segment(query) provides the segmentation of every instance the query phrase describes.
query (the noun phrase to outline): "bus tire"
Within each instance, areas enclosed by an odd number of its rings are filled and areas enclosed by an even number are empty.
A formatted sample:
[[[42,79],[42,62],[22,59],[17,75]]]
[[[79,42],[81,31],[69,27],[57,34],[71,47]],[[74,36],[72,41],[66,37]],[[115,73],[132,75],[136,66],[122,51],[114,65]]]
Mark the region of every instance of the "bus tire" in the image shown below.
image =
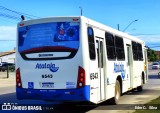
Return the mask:
[[[138,86],[137,89],[138,92],[142,92],[143,90],[143,86]]]
[[[115,88],[115,94],[113,98],[111,98],[110,103],[114,105],[118,104],[121,94],[121,88],[120,83],[117,79],[116,81]]]
[[[158,74],[158,78],[160,78],[160,71]]]
[[[137,89],[138,92],[142,92],[143,90],[143,79],[141,79],[141,86],[138,86]]]

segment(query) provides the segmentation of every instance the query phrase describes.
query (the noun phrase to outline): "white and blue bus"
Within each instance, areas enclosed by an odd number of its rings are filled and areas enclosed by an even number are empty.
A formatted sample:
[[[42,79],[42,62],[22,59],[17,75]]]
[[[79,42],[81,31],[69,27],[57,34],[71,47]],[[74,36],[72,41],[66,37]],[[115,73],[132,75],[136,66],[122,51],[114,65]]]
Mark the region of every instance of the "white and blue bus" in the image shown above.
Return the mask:
[[[144,41],[104,25],[82,16],[78,17],[59,17],[45,18],[25,21],[21,21],[18,25],[17,47],[16,56],[16,93],[18,99],[39,99],[41,100],[78,102],[85,101],[91,102],[97,104],[104,101],[110,99],[112,103],[117,104],[121,94],[133,89],[137,89],[139,91],[143,91],[143,84],[145,84],[148,78],[147,75],[148,73],[147,68],[147,52]]]

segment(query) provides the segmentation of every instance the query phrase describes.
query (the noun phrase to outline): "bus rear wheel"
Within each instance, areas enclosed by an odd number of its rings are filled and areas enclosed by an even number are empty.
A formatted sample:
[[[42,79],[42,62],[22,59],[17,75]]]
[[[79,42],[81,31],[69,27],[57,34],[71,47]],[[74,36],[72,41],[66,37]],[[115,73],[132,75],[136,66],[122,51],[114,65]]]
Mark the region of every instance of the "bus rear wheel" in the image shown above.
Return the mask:
[[[143,79],[141,79],[141,86],[138,86],[137,89],[138,92],[142,92],[143,90]]]
[[[158,78],[160,78],[160,71],[158,74]]]
[[[116,81],[115,88],[115,95],[112,99],[111,97],[110,103],[114,105],[118,104],[118,102],[120,98],[121,94],[121,90],[120,83],[117,79]]]

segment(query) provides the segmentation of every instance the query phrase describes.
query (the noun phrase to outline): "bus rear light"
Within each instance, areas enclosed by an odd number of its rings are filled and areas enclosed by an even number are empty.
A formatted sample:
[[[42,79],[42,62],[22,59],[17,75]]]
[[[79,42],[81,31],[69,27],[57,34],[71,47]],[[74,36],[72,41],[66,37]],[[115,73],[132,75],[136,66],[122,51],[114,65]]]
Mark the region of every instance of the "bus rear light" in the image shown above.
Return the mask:
[[[79,65],[78,74],[77,87],[78,88],[85,86],[86,82],[85,74],[85,70],[81,67]]]
[[[24,23],[21,23],[20,26],[24,26]]]
[[[83,80],[85,79],[81,78],[80,81],[83,82]]]
[[[20,73],[20,69],[19,67],[16,71],[16,86],[20,88],[22,87],[22,85]]]
[[[73,18],[73,21],[78,21],[80,19],[76,18]]]

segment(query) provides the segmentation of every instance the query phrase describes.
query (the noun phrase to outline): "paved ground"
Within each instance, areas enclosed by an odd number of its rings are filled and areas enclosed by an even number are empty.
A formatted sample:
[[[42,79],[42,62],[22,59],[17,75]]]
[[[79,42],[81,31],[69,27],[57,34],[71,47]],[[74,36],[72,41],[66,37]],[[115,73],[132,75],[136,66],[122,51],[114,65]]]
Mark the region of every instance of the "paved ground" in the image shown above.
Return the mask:
[[[9,72],[9,78],[7,78],[7,72],[0,72],[0,88],[5,87],[11,86],[15,86],[16,83],[15,78],[15,72]]]

